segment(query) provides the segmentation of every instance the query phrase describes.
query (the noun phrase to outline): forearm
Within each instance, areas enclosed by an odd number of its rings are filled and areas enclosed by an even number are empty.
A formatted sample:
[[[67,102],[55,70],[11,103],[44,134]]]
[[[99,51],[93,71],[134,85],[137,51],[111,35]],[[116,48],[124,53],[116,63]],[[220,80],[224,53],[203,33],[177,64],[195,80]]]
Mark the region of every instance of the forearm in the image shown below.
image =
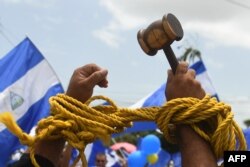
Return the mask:
[[[73,147],[68,144],[67,145],[65,148],[64,152],[63,152],[59,162],[60,165],[58,166],[63,167],[68,167],[69,165],[70,160],[71,158],[71,154]]]
[[[182,125],[177,128],[177,138],[181,153],[182,157],[182,166],[185,167],[215,167],[217,166],[216,161],[216,159],[209,144],[197,134],[188,126]]]
[[[60,139],[56,140],[43,140],[39,141],[35,147],[35,154],[42,156],[45,158],[46,158],[54,164],[54,166],[57,166],[60,156],[64,148],[65,142],[65,140],[63,139]]]

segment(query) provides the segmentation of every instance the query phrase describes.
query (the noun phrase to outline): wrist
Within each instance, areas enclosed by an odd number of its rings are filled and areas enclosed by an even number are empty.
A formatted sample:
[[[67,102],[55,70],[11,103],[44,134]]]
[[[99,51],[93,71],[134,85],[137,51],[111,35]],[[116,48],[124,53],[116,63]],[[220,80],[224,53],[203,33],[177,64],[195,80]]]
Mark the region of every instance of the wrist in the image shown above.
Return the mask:
[[[186,136],[190,131],[193,131],[190,126],[186,125],[177,125],[176,128],[176,133],[177,137],[181,138]]]
[[[45,158],[46,158],[52,163],[55,165],[57,165],[58,161],[63,150],[65,145],[65,140],[63,139],[59,139],[55,140],[42,140],[37,143],[35,147],[35,154],[42,156]]]

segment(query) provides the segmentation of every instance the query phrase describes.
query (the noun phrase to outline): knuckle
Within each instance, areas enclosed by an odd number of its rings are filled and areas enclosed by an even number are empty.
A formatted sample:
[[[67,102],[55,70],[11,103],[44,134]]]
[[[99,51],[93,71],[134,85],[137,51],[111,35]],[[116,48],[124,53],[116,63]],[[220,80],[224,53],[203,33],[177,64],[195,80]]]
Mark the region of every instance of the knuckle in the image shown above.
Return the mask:
[[[98,66],[94,63],[90,63],[85,66]]]
[[[194,84],[197,88],[201,89],[202,87],[201,83],[195,80],[194,79]]]
[[[79,73],[81,70],[80,66],[79,68],[75,69],[73,73],[73,75]]]
[[[196,71],[193,69],[189,69],[188,72],[192,74],[196,75]]]
[[[188,77],[187,76],[186,81],[188,84],[193,84],[194,83],[194,79],[190,77]]]

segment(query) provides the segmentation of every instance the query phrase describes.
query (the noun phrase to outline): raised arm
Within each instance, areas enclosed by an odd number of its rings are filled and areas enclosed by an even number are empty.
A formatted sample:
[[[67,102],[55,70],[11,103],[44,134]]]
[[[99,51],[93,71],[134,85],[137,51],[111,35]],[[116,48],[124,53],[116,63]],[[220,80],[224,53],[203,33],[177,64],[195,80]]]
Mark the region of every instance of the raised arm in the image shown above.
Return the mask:
[[[178,144],[180,148],[182,159],[182,167],[213,167],[217,166],[215,157],[211,148],[209,144],[197,134],[187,125],[181,125],[176,127],[176,135]],[[175,76],[172,71],[168,71],[168,77],[166,90],[165,94],[168,101],[177,98],[188,97],[192,97],[196,98],[201,99],[205,96],[205,92],[202,88],[200,83],[195,79],[195,71],[191,69],[188,69],[188,64],[183,62],[178,65]]]
[[[106,87],[108,86],[108,82],[106,78],[108,73],[107,69],[103,69],[98,66],[94,64],[89,64],[75,70],[71,78],[66,94],[82,102],[85,102],[92,96],[94,87],[97,85],[100,87]],[[57,166],[59,161],[59,159],[65,145],[65,141],[64,139],[61,139],[57,140],[42,140],[37,143],[35,147],[35,154],[43,158],[40,162],[40,160],[36,158],[38,163],[41,167],[45,166],[47,167],[48,165],[42,165],[43,161],[47,161],[48,159],[49,165],[50,166]],[[22,162],[23,163],[16,163],[15,166],[22,167],[33,166],[29,158],[24,158]]]

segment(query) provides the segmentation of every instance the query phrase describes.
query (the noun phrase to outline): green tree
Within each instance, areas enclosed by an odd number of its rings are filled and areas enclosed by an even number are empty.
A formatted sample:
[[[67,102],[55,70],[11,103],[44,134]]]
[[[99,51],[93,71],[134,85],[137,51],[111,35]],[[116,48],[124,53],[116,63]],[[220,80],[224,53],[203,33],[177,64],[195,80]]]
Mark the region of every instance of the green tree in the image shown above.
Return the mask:
[[[192,47],[188,47],[190,48],[186,48],[185,53],[184,51],[183,55],[180,56],[179,60],[182,61],[194,62],[197,57],[200,61],[201,57],[201,52],[199,50]]]
[[[248,119],[244,121],[244,124],[248,127],[246,128],[250,127],[250,119]]]

